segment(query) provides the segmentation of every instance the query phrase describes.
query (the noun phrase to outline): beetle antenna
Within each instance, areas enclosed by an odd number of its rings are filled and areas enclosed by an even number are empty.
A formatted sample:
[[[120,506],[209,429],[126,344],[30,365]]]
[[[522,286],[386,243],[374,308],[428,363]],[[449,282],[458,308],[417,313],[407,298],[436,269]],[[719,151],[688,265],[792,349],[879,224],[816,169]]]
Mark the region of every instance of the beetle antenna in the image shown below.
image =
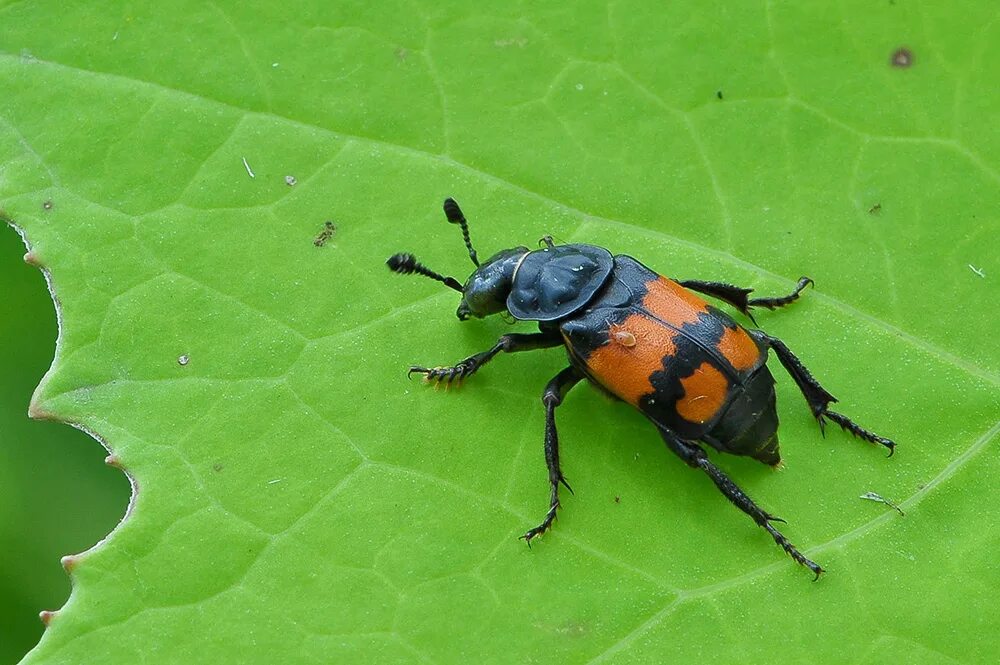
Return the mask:
[[[430,278],[440,282],[453,289],[460,292],[464,292],[461,284],[455,278],[444,276],[434,271],[419,263],[413,255],[408,253],[400,253],[394,255],[387,260],[386,263],[390,270],[399,274],[407,274],[416,273]]]
[[[475,266],[479,268],[480,264],[476,252],[472,245],[468,228],[467,221],[459,206],[453,198],[448,198],[444,201],[443,208],[446,216],[449,222],[455,224],[459,224],[463,233],[463,238],[471,259]]]

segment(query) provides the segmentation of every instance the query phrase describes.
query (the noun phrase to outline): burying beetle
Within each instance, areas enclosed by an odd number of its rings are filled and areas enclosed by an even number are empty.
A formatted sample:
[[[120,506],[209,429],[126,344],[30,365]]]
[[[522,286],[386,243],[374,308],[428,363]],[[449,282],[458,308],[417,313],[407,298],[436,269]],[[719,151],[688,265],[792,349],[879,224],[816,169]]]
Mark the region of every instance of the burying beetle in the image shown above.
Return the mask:
[[[760,508],[731,479],[710,461],[698,441],[726,453],[748,456],[771,466],[780,465],[774,380],[766,364],[770,348],[798,386],[823,430],[827,418],[858,438],[895,450],[895,442],[870,432],[828,406],[837,400],[824,389],[783,342],[757,329],[746,330],[725,313],[707,304],[694,290],[730,304],[752,320],[751,307],[774,309],[793,303],[812,280],[803,276],[792,293],[781,297],[748,299],[752,290],[718,282],[666,279],[628,255],[612,255],[606,248],[585,244],[555,245],[550,238],[544,238],[545,247],[533,251],[523,246],[501,251],[481,265],[471,242],[466,219],[455,200],[448,198],[443,205],[448,222],[460,225],[475,271],[464,284],[426,268],[409,253],[396,254],[386,261],[392,271],[403,274],[416,273],[436,280],[463,294],[457,313],[459,320],[507,312],[516,320],[538,322],[539,333],[503,335],[493,347],[447,367],[410,367],[410,373],[422,373],[427,381],[452,383],[471,376],[498,354],[565,346],[570,364],[548,383],[541,398],[546,411],[544,446],[550,486],[550,506],[544,520],[521,537],[529,542],[549,529],[560,506],[559,484],[571,489],[560,470],[555,411],[572,387],[585,378],[608,394],[634,406],[654,424],[670,450],[691,467],[703,470],[727,498],[766,530],[793,559],[819,576],[823,568],[806,557],[771,523],[784,521]]]

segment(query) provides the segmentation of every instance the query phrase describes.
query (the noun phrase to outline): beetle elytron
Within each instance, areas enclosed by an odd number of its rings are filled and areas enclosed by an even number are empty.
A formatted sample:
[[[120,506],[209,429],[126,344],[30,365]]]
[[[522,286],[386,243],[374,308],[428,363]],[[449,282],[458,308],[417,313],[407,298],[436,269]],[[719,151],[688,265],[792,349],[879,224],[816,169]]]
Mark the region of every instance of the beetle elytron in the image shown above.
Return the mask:
[[[501,251],[481,264],[471,243],[466,220],[455,200],[448,198],[443,205],[447,220],[460,226],[469,255],[476,268],[464,285],[422,266],[410,253],[395,254],[386,263],[396,273],[425,275],[463,294],[457,312],[459,320],[507,312],[516,320],[538,322],[537,334],[504,334],[493,347],[447,367],[410,367],[410,373],[422,373],[427,381],[452,383],[471,376],[498,354],[564,346],[570,363],[547,384],[541,398],[546,411],[544,446],[550,486],[549,508],[544,520],[521,537],[528,542],[550,528],[559,507],[559,484],[572,491],[560,470],[555,412],[569,390],[583,379],[635,407],[655,425],[669,449],[690,466],[704,471],[722,493],[769,534],[795,561],[809,568],[818,578],[823,569],[802,554],[771,522],[783,521],[761,509],[709,459],[698,441],[726,453],[748,456],[774,467],[780,463],[774,381],[766,363],[770,348],[798,386],[822,429],[828,419],[857,437],[893,450],[895,442],[870,432],[828,407],[837,400],[824,389],[783,342],[757,329],[744,329],[725,313],[707,304],[693,290],[726,302],[753,320],[750,307],[779,308],[794,302],[811,280],[804,276],[788,296],[748,299],[751,290],[724,283],[689,280],[677,281],[663,277],[628,255],[612,255],[606,248],[585,244],[555,245],[550,238],[544,238],[545,247],[533,251],[523,246]]]

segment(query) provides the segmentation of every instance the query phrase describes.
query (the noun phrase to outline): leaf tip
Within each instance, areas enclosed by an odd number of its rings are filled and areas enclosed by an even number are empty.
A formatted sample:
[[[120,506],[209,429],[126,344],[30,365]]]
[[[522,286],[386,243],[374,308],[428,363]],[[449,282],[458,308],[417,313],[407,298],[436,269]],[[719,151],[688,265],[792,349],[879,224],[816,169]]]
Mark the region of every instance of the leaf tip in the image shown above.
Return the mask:
[[[28,413],[29,418],[36,420],[57,420],[57,418],[50,412],[44,409],[34,397],[29,404]]]
[[[33,251],[29,251],[23,255],[23,259],[26,264],[36,267],[41,267],[41,263],[37,255]]]
[[[104,460],[105,464],[111,467],[118,469],[124,469],[123,465],[120,459],[117,455],[113,454],[109,454]]]
[[[80,561],[80,557],[76,555],[64,555],[60,560],[61,565],[67,573],[72,573],[75,568],[76,568]]]

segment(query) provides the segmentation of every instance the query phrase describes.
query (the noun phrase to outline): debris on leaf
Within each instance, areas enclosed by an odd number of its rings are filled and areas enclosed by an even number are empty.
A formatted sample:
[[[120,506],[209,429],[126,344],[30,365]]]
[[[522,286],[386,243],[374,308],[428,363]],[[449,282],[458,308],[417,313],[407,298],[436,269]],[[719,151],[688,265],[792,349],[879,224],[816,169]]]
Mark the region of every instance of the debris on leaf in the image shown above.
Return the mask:
[[[255,174],[245,157],[242,157],[242,162],[248,174],[252,179],[255,178]]]
[[[867,492],[858,498],[882,503],[896,510],[901,516],[905,516],[905,513],[900,509],[898,505],[891,501],[874,492]]]
[[[911,50],[902,46],[893,53],[890,62],[893,67],[898,68],[908,68],[912,66],[913,62],[913,54]]]
[[[972,265],[973,264],[968,264],[968,267],[977,275],[982,278],[985,278],[985,272],[980,268],[978,268]]]
[[[286,175],[284,179],[286,184],[290,187],[294,186],[297,184],[297,180],[294,176],[290,175]]]
[[[314,245],[317,247],[323,247],[330,238],[334,234],[336,227],[332,221],[325,221],[324,228],[314,240]]]
[[[177,360],[178,364],[182,366],[186,366],[189,363],[190,359],[189,355],[185,354],[180,356],[179,356]]]

